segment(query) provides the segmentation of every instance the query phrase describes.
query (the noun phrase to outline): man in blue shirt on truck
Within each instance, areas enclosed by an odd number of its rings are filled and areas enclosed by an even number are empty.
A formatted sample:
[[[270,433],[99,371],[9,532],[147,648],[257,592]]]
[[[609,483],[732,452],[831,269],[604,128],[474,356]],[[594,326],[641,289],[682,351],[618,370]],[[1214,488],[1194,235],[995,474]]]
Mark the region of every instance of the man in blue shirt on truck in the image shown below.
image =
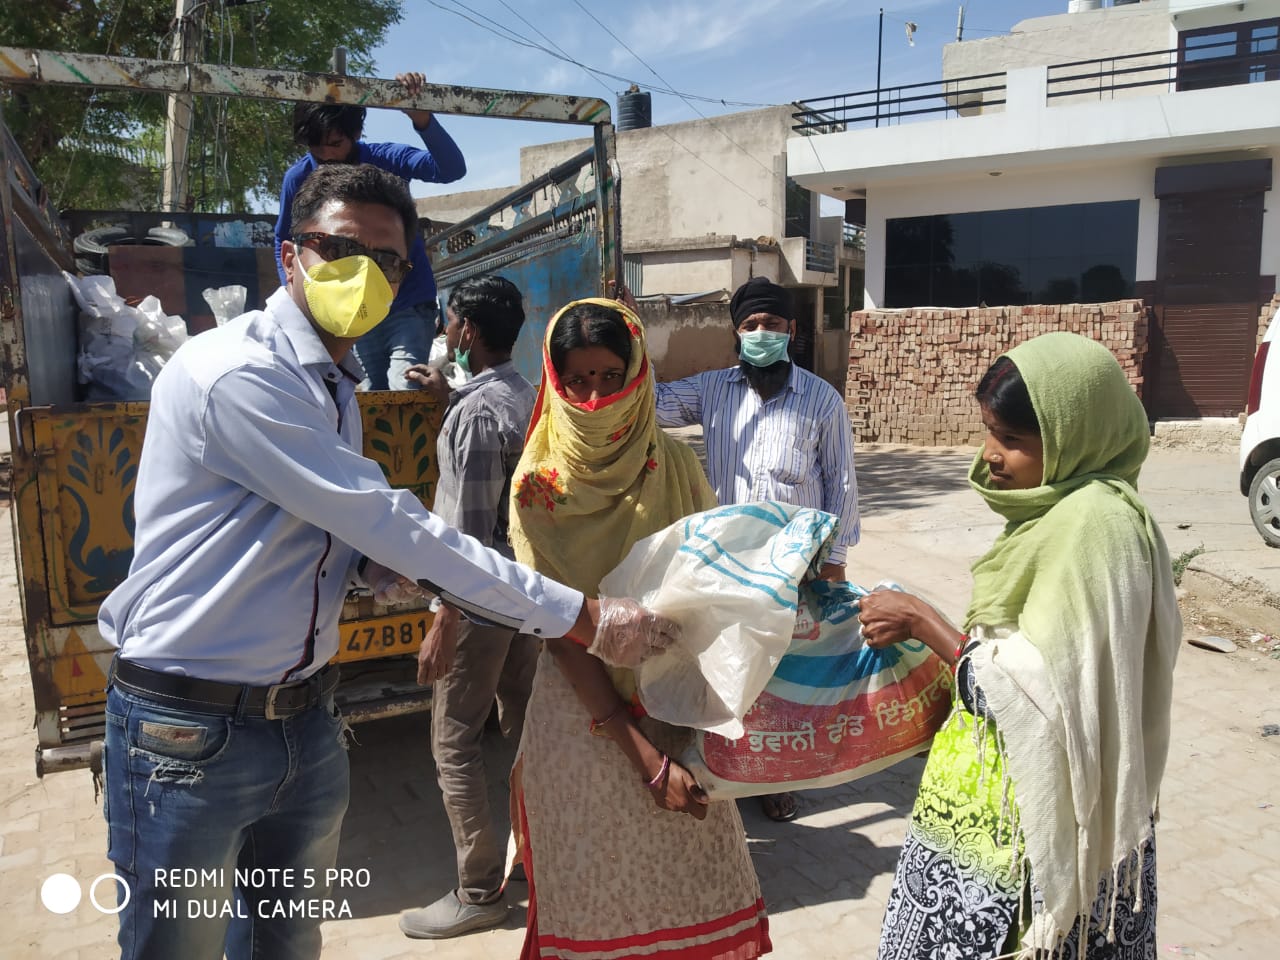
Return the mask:
[[[408,180],[449,183],[464,177],[467,165],[459,148],[430,110],[405,109],[423,143],[423,148],[397,143],[372,143],[361,140],[366,110],[359,106],[299,102],[295,108],[293,129],[296,142],[309,151],[284,173],[275,238],[277,268],[282,285],[286,280],[281,257],[281,243],[292,238],[290,211],[293,198],[307,177],[320,165],[335,163],[368,163]],[[435,280],[420,231],[416,230],[408,258],[413,267],[402,282],[388,318],[359,340],[354,348],[365,373],[362,390],[416,389],[418,385],[405,379],[406,371],[415,364],[427,362],[439,315]],[[410,96],[416,96],[425,81],[421,73],[407,73],[396,76]]]

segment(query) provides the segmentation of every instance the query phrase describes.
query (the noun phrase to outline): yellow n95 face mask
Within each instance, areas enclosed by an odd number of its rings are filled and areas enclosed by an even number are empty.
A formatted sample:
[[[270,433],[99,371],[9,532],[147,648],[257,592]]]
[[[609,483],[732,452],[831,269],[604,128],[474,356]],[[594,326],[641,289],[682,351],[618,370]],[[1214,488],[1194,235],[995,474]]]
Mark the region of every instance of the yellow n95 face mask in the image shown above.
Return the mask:
[[[321,263],[308,272],[298,259],[295,263],[302,276],[305,297],[315,323],[323,330],[337,337],[356,339],[370,331],[388,315],[395,294],[382,271],[368,256],[356,255]]]

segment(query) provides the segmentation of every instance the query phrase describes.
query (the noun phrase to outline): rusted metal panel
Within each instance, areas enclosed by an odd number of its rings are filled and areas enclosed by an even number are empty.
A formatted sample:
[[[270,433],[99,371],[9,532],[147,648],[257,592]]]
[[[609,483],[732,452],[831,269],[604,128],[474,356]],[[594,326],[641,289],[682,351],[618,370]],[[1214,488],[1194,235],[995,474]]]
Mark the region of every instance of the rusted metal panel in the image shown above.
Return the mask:
[[[106,677],[114,651],[99,634],[96,623],[99,603],[126,575],[132,558],[134,526],[132,502],[149,404],[143,403],[98,403],[26,409],[20,425],[27,436],[23,458],[35,464],[33,481],[14,488],[18,544],[33,551],[23,589],[31,605],[27,620],[28,650],[41,748],[52,748],[100,736]],[[444,407],[426,392],[358,393],[365,434],[365,454],[377,462],[392,485],[410,489],[429,507],[439,478],[435,445]],[[345,603],[337,661],[351,661],[415,655],[432,619],[430,612],[410,607],[387,608],[358,593]]]
[[[358,394],[364,437],[364,454],[379,464],[390,485],[412,491],[428,509],[432,506],[439,477],[439,469],[436,453],[436,440],[443,421],[444,406],[425,392],[388,391]]]
[[[145,427],[146,403],[105,403],[31,410],[44,546],[47,563],[51,622],[57,626],[96,620],[99,603],[126,577],[133,554],[134,521],[132,503]]]
[[[27,410],[33,434],[39,506],[41,532],[47,566],[51,624],[60,626],[95,621],[99,604],[126,577],[132,558],[134,527],[132,504],[148,409],[147,403],[97,403]],[[410,490],[429,508],[439,475],[435,446],[444,408],[432,397],[418,391],[357,394],[365,433],[364,453],[380,465],[390,484]]]
[[[501,273],[523,292],[525,320],[512,353],[517,370],[530,382],[537,383],[541,376],[543,339],[548,321],[563,305],[582,297],[607,295],[622,266],[617,209],[618,176],[609,154],[614,142],[612,127],[597,128],[595,145],[456,225],[425,239],[441,294],[446,301],[457,283],[480,274]]]
[[[610,105],[600,98],[436,84],[425,85],[417,96],[409,97],[397,81],[330,74],[258,69],[206,63],[191,63],[0,46],[0,82],[91,86],[101,88],[296,101],[327,102],[399,109],[413,108],[448,114],[586,124],[611,122]]]

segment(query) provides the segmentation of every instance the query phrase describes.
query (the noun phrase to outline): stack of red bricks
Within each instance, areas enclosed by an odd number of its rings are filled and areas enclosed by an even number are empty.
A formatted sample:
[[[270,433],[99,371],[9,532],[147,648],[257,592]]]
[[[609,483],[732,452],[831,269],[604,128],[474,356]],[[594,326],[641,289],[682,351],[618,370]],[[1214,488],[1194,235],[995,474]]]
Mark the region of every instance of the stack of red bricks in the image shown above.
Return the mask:
[[[1280,293],[1276,293],[1269,302],[1262,305],[1260,312],[1256,343],[1260,345],[1273,318],[1280,313]]]
[[[852,314],[846,402],[858,441],[920,445],[971,445],[980,442],[984,432],[973,393],[983,374],[998,356],[1025,341],[1045,333],[1064,330],[1087,336],[1104,344],[1112,351],[1141,397],[1142,367],[1147,348],[1148,310],[1141,299],[1107,303],[968,308],[922,308],[860,311]]]

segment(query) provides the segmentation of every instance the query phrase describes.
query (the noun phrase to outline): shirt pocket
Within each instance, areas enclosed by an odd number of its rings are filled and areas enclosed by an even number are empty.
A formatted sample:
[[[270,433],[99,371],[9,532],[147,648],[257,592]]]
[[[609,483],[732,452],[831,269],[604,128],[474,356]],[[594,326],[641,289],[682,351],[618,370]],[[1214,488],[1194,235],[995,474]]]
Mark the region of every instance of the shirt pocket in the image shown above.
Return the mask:
[[[775,463],[770,472],[775,483],[792,488],[804,485],[810,478],[813,473],[814,455],[809,443],[802,437],[795,437],[791,446],[784,446],[780,450]]]

